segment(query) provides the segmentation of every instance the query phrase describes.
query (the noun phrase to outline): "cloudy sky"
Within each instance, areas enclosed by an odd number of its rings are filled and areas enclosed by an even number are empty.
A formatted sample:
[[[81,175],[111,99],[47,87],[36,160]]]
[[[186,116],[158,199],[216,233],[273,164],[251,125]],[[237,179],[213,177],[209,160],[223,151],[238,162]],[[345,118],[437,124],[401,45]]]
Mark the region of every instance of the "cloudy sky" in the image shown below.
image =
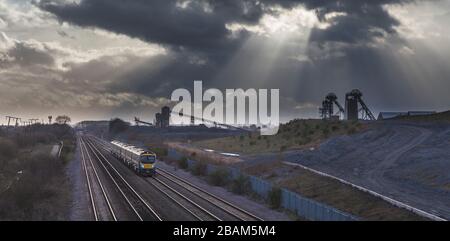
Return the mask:
[[[280,88],[282,120],[297,117],[318,117],[317,109],[327,92],[336,92],[342,103],[346,92],[358,87],[364,94],[364,98],[372,111],[429,110],[450,110],[450,32],[447,27],[450,22],[450,0],[194,0],[0,0],[0,115],[15,115],[25,118],[45,118],[49,115],[68,114],[76,121],[87,119],[100,119],[118,116],[129,119],[135,115],[150,121],[156,109],[167,103],[172,91],[178,87],[193,88],[193,80],[204,80],[204,88]]]

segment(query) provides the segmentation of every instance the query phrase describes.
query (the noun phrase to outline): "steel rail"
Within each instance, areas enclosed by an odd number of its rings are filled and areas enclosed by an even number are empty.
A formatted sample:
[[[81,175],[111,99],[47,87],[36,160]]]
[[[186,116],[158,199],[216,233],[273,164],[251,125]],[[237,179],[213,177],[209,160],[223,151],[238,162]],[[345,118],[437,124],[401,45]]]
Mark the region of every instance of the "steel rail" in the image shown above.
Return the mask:
[[[92,161],[92,157],[91,157],[84,141],[81,137],[80,139],[80,146],[82,153],[82,157],[86,175],[88,175],[86,161],[86,157],[87,155],[90,164],[94,173],[96,180],[99,185],[102,192],[102,195],[107,203],[108,209],[114,221],[118,221],[114,210],[112,206],[107,193],[95,167]],[[87,177],[88,180],[89,190],[91,198],[91,202],[95,205],[94,199],[92,195],[92,190],[90,184],[89,178]],[[95,217],[97,222],[99,220],[97,210],[95,212]],[[83,152],[83,146],[85,151]]]
[[[179,177],[168,172],[161,168],[157,168],[157,173],[164,177],[168,180],[185,189],[192,193],[203,200],[209,203],[223,211],[228,214],[240,220],[245,221],[263,221],[263,219],[219,197],[211,193],[206,191],[191,183]],[[104,143],[100,143],[104,150],[110,149]],[[168,175],[175,179],[172,179],[163,175]],[[215,200],[223,204],[224,205],[219,205]],[[97,142],[104,142],[101,140],[97,140]],[[158,181],[161,182],[158,178],[154,178]],[[214,199],[214,201],[210,200],[210,199]],[[96,139],[100,138],[94,137]],[[198,194],[200,193],[205,195]],[[230,208],[223,207],[225,206]],[[169,187],[165,182],[165,184]],[[246,216],[245,218],[242,216]],[[194,189],[195,191],[191,190]],[[233,211],[229,210],[232,209]]]
[[[221,219],[187,197],[173,188],[168,185],[160,180],[156,179],[153,179],[156,181],[164,187],[169,190],[176,195],[180,197],[188,202],[205,213],[209,216],[218,221],[222,221]],[[177,200],[171,195],[160,187],[154,183],[145,178],[143,178],[144,180],[166,196],[193,216],[197,219],[201,221],[204,221],[204,219],[200,217],[191,210]],[[109,151],[108,150],[107,146],[103,143],[99,143],[101,142],[97,140],[94,142],[97,142],[105,151]]]
[[[80,149],[82,160],[83,168],[85,172],[86,181],[88,189],[89,196],[92,210],[94,217],[94,219],[95,221],[99,221],[98,217],[95,203],[93,195],[90,181],[89,176],[87,171],[87,167],[84,152],[84,150],[83,150],[81,137],[79,137]]]
[[[215,215],[187,197],[165,183],[158,179],[154,178],[155,182],[156,181],[174,193],[190,203],[200,210],[205,213],[209,216],[218,221],[223,221]],[[178,203],[179,202],[165,192],[159,187],[153,183],[146,179],[145,179],[147,183],[151,184],[153,186],[168,196],[174,201]],[[203,221],[205,220],[201,218],[190,210],[183,206],[188,212],[195,216],[198,220]]]
[[[195,185],[161,168],[157,168],[157,173],[168,180],[186,189],[197,196],[220,209],[225,212],[234,217],[242,221],[263,221],[263,219],[223,199],[211,193],[206,191]],[[222,205],[217,204],[222,202]]]
[[[90,148],[96,156],[99,161],[105,169],[110,177],[119,189],[122,195],[130,206],[141,221],[143,221],[144,220],[126,195],[123,191],[119,186],[115,179],[111,174],[107,167],[104,165],[103,160],[114,172],[114,173],[127,188],[137,199],[139,203],[143,204],[144,208],[150,212],[153,217],[160,221],[162,221],[162,219],[156,212],[138,193],[125,179],[120,173],[108,160],[89,139],[87,143]]]

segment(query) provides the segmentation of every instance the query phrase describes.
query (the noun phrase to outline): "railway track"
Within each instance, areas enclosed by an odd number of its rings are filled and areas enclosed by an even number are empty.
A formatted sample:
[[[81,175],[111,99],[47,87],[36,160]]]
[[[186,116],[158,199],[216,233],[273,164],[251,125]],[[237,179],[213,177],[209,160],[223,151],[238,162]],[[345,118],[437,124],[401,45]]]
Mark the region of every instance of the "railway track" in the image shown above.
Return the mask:
[[[148,179],[149,178],[143,178],[144,181],[152,186],[157,190],[192,216],[195,220],[204,221],[222,221],[221,219],[200,205],[170,186],[161,181],[152,178]],[[92,141],[97,143],[103,150],[108,151],[107,146],[100,142],[96,140]]]
[[[154,178],[158,181],[166,183],[172,183],[171,187],[177,186],[186,190],[193,194],[199,198],[221,210],[231,216],[240,221],[264,221],[261,218],[241,208],[236,205],[229,202],[211,193],[204,190],[189,182],[184,179],[177,176],[159,167],[157,170],[158,175]]]
[[[212,220],[223,221],[218,216],[200,205],[193,199],[198,199],[205,203],[218,209],[223,213],[227,214],[229,220],[252,221],[264,221],[261,218],[221,198],[194,185],[187,181],[160,168],[157,168],[157,175],[152,178],[144,178],[146,182],[153,186],[173,201],[193,215],[198,220],[204,221],[207,220]],[[94,142],[98,143],[100,147],[106,151],[109,150],[108,146],[96,137]]]
[[[98,149],[88,138],[85,142],[83,138],[86,149],[89,149],[95,158],[99,165],[103,167],[103,169],[121,195],[134,215],[136,216],[137,220],[144,221],[162,221],[162,218],[155,211],[124,178],[118,171]]]
[[[111,204],[109,197],[99,176],[97,170],[92,161],[92,159],[87,150],[84,140],[80,137],[79,139],[81,155],[82,164],[86,180],[89,196],[90,205],[92,214],[95,221],[117,221],[116,215],[114,210]],[[95,198],[100,196],[102,198]]]
[[[148,179],[144,178],[144,180],[166,196],[193,216],[196,220],[203,221],[222,221],[221,219],[200,205],[181,193],[175,189],[166,184],[165,183],[153,178]]]

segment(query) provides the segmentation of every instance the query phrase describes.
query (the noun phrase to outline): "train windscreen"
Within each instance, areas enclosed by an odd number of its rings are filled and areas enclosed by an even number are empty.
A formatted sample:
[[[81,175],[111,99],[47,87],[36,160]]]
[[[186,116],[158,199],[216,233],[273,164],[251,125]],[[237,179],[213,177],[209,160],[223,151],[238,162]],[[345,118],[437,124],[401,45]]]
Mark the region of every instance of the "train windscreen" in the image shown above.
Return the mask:
[[[147,156],[142,156],[141,158],[141,162],[144,163],[154,163],[156,161],[156,157],[153,155],[145,155]]]

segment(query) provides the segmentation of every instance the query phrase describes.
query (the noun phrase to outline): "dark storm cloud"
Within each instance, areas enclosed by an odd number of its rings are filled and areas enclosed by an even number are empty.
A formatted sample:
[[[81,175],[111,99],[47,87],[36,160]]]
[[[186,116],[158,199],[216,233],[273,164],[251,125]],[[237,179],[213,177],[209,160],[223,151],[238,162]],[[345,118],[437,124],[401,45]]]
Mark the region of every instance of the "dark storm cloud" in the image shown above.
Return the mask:
[[[332,25],[324,29],[314,28],[311,34],[310,41],[319,43],[334,42],[355,43],[365,41],[371,41],[375,38],[385,36],[385,34],[396,34],[395,27],[399,25],[398,20],[391,16],[383,7],[384,5],[403,4],[415,1],[413,0],[267,0],[264,2],[269,2],[273,4],[278,4],[286,8],[291,8],[295,6],[299,3],[303,4],[307,9],[314,10],[319,20],[323,22],[328,22]],[[342,14],[329,20],[329,14],[339,13]]]
[[[206,53],[231,50],[239,44],[239,39],[230,38],[230,31],[226,28],[225,23],[236,21],[256,22],[262,14],[258,9],[252,1],[226,1],[209,4],[205,1],[194,1],[184,6],[176,5],[180,1],[168,0],[157,0],[151,1],[145,0],[123,1],[99,0],[89,0],[76,4],[57,4],[50,1],[44,1],[39,4],[41,8],[54,14],[61,20],[85,27],[96,27],[137,38],[150,42],[162,44],[180,50],[186,48]]]
[[[334,18],[329,28],[323,29],[314,29],[309,40],[313,41],[324,42],[328,41],[349,43],[368,42],[372,41],[375,38],[382,38],[387,34],[396,34],[395,27],[401,24],[394,18],[383,8],[382,4],[397,4],[407,2],[409,2],[404,0],[366,1],[339,1],[339,3],[331,4],[318,8],[316,12],[320,20],[327,21],[326,14],[336,12],[345,14]]]
[[[398,21],[388,14],[382,5],[389,4],[399,4],[412,1],[410,0],[287,0],[264,0],[258,1],[244,0],[209,1],[211,0],[186,1],[183,6],[183,1],[169,0],[139,0],[127,1],[105,0],[84,0],[79,4],[58,4],[52,1],[43,1],[38,5],[43,9],[56,15],[60,20],[86,27],[96,27],[138,38],[147,41],[162,44],[181,49],[187,48],[207,54],[218,52],[224,54],[235,49],[241,43],[240,39],[245,37],[245,35],[234,38],[230,37],[230,32],[226,27],[226,23],[239,23],[256,24],[266,11],[271,11],[269,6],[280,6],[284,8],[292,8],[301,4],[308,9],[315,10],[318,17],[321,21],[328,21],[327,14],[334,13],[341,13],[345,14],[332,19],[331,26],[325,29],[314,29],[311,36],[311,41],[324,42],[330,41],[352,43],[360,41],[369,41],[376,37],[381,37],[385,34],[395,33],[394,27],[398,25]]]
[[[400,24],[383,6],[391,4],[405,4],[412,0],[265,0],[255,1],[229,0],[217,1],[209,0],[187,1],[163,0],[137,0],[129,1],[107,0],[84,0],[79,3],[61,4],[50,1],[41,1],[39,7],[55,15],[59,20],[88,28],[99,28],[164,46],[170,50],[166,55],[160,55],[149,58],[144,64],[135,67],[118,77],[124,80],[112,83],[109,87],[112,92],[126,91],[157,96],[167,96],[175,88],[190,87],[193,80],[204,80],[209,87],[221,88],[231,86],[236,87],[246,81],[245,76],[250,80],[253,75],[244,75],[246,63],[252,64],[252,54],[243,57],[242,69],[229,71],[242,74],[222,77],[220,84],[211,82],[228,63],[251,34],[243,30],[237,34],[228,29],[226,25],[232,23],[258,24],[264,13],[278,14],[272,7],[277,6],[286,9],[302,6],[315,12],[319,20],[329,26],[322,28],[315,28],[311,31],[307,53],[313,62],[299,63],[297,67],[280,61],[269,75],[278,81],[270,86],[282,89],[283,93],[300,101],[320,101],[321,96],[330,91],[345,93],[350,86],[365,89],[374,89],[380,92],[389,85],[392,92],[402,88],[402,95],[407,95],[408,89],[402,87],[403,72],[395,67],[395,63],[385,66],[394,58],[387,49],[373,47],[376,39],[396,38],[398,43],[402,41],[395,31]],[[395,92],[390,96],[399,96]]]

